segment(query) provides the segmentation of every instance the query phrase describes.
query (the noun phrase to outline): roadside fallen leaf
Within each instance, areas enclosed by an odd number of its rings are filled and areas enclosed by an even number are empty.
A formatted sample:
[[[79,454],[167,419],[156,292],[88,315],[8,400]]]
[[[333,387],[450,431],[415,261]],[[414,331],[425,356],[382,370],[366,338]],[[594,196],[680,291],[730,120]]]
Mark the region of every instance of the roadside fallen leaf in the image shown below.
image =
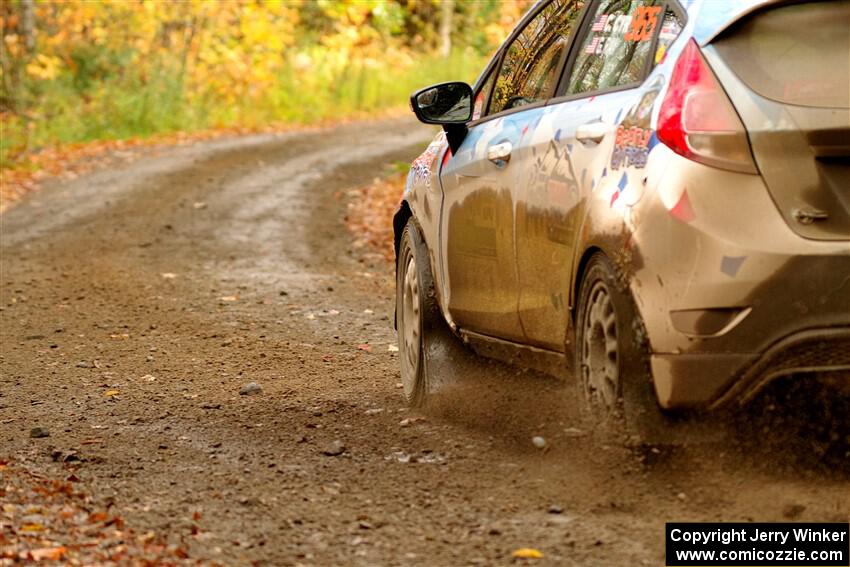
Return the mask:
[[[110,519],[104,523],[104,527],[108,527],[113,526],[119,530],[123,528],[124,524],[124,520],[119,517],[115,516]]]
[[[59,561],[65,554],[67,550],[63,545],[59,547],[51,548],[42,548],[31,550],[29,552],[29,556],[34,560],[38,561],[42,560],[55,561]]]
[[[104,393],[105,398],[106,397],[110,397],[118,395],[120,392],[117,390],[109,390]]]
[[[117,333],[115,334],[110,334],[110,338],[116,339],[119,340],[125,340],[129,339],[130,335],[127,333]]]
[[[0,476],[0,523],[11,529],[0,529],[0,565],[36,564],[101,565],[175,565],[184,563],[174,558],[187,559],[187,549],[178,552],[178,545],[166,545],[166,538],[154,532],[144,535],[144,541],[139,541],[137,532],[125,524],[121,517],[110,514],[108,508],[100,509],[99,498],[93,498],[83,492],[84,487],[76,475],[65,473],[64,478],[45,476],[44,472],[21,467],[15,463],[0,459],[0,464],[9,466]]]
[[[234,296],[232,295],[230,296],[226,296],[220,297],[220,301],[227,302],[234,302],[239,300],[238,296]]]
[[[543,553],[536,549],[532,548],[519,548],[512,553],[512,557],[516,558],[535,559],[541,558],[544,556]]]
[[[108,518],[108,514],[105,512],[96,512],[89,515],[88,521],[93,524],[106,521]]]
[[[363,344],[358,345],[357,349],[362,351],[371,352],[371,345],[365,343]]]
[[[405,187],[406,174],[400,173],[378,179],[367,185],[353,190],[350,209],[346,217],[346,225],[355,238],[355,242],[360,242],[361,248],[366,245],[375,252],[379,252],[391,263],[395,256],[392,220]],[[361,273],[365,277],[372,277],[370,273]],[[371,313],[371,309],[363,312]]]
[[[388,347],[388,352],[394,353],[399,351],[399,350],[398,346],[391,344],[389,344]]]
[[[582,437],[586,435],[586,432],[580,429],[573,427],[569,427],[564,429],[564,433],[569,437]]]

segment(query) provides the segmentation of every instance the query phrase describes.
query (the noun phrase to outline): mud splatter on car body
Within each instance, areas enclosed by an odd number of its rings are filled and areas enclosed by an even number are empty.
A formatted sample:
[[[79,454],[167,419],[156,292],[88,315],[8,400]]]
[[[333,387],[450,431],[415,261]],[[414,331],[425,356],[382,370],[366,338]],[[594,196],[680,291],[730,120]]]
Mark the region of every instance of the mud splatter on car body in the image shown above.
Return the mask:
[[[652,14],[608,12],[610,2],[593,3],[583,15],[570,14],[568,1],[541,2],[525,17],[474,86],[475,119],[466,125],[465,138],[452,154],[444,136],[438,136],[412,168],[398,225],[412,216],[427,242],[441,311],[449,326],[460,334],[494,339],[569,357],[583,272],[589,260],[600,252],[615,264],[619,283],[636,304],[658,403],[664,409],[706,409],[748,400],[772,379],[783,375],[849,369],[850,360],[835,353],[850,351],[850,204],[838,197],[850,149],[850,102],[797,87],[775,95],[779,87],[755,75],[746,62],[747,47],[781,41],[798,46],[803,53],[791,61],[816,86],[826,78],[825,65],[843,61],[840,72],[847,74],[847,53],[806,32],[794,37],[783,35],[795,18],[846,21],[848,6],[837,3],[786,6],[760,2],[726,3],[698,2],[651,8]],[[514,41],[545,16],[563,28],[563,51],[551,83],[529,74],[550,89],[533,93],[527,78],[516,79]],[[789,140],[795,170],[783,163],[780,141]],[[517,93],[518,106],[502,106],[506,90]],[[615,67],[624,80],[604,83],[605,72]],[[841,29],[833,23],[824,34],[840,39]],[[814,60],[815,48],[822,48],[825,61]]]

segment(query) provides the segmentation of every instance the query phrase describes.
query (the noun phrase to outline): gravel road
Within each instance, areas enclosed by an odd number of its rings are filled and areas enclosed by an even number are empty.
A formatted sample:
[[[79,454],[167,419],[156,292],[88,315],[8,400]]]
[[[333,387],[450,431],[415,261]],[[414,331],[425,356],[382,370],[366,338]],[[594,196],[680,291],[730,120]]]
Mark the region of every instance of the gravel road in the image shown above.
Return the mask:
[[[845,457],[824,462],[825,451],[812,439],[764,443],[765,436],[784,426],[773,417],[755,419],[744,440],[644,455],[590,435],[571,403],[572,389],[559,381],[489,362],[448,380],[431,407],[419,412],[402,406],[392,315],[392,281],[382,260],[355,250],[343,224],[349,189],[369,182],[393,161],[413,159],[431,132],[405,119],[282,135],[260,135],[170,149],[71,181],[52,183],[0,217],[0,456],[47,477],[64,478],[72,472],[95,502],[108,502],[138,533],[153,531],[186,547],[190,557],[206,563],[289,565],[501,565],[527,562],[539,565],[662,565],[664,521],[847,521],[850,514],[850,468]],[[525,547],[538,548],[545,557],[535,560],[513,560],[512,551]],[[33,427],[47,428],[48,437],[30,438]],[[531,442],[536,435],[547,440],[543,450]]]

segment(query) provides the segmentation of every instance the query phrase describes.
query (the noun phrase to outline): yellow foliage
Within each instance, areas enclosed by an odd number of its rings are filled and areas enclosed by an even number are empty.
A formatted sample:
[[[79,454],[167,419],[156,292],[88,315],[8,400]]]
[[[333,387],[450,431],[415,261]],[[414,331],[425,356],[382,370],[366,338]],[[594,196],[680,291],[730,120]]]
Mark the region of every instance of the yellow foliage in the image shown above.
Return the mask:
[[[33,77],[40,79],[47,80],[55,78],[59,72],[62,62],[58,57],[38,54],[33,61],[27,64],[26,69],[27,73]]]
[[[34,3],[34,28],[23,29],[23,2],[0,1],[0,128],[0,166],[53,143],[117,139],[228,126],[261,127],[273,122],[309,122],[384,110],[404,104],[410,91],[431,82],[452,79],[474,80],[484,58],[502,40],[532,0],[495,0],[457,1],[453,51],[447,59],[437,50],[440,0],[40,0]]]
[[[262,96],[274,82],[275,73],[285,66],[289,48],[294,44],[301,1],[229,0],[225,1],[195,0],[168,2],[154,0],[110,2],[83,0],[42,1],[36,5],[40,28],[36,52],[40,54],[26,65],[27,73],[34,78],[49,80],[55,78],[63,61],[74,61],[93,47],[108,49],[119,61],[123,55],[141,76],[148,76],[164,68],[181,69],[188,88],[187,95],[201,97],[211,92],[226,95],[231,99]],[[3,37],[13,57],[19,50],[20,39],[12,33]]]

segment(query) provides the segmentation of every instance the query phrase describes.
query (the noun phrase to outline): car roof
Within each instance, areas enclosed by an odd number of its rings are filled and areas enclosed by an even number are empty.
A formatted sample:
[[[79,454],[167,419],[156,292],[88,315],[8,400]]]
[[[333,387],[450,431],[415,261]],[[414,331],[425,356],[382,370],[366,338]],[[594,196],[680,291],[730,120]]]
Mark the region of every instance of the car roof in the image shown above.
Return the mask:
[[[681,3],[690,17],[695,19],[695,24],[693,30],[693,37],[701,46],[709,43],[724,30],[734,23],[747,15],[768,5],[779,3],[779,0],[682,0]]]
[[[679,4],[688,14],[689,19],[695,19],[693,36],[701,46],[711,42],[720,32],[747,15],[768,5],[782,2],[782,0],[673,0],[673,2]],[[518,23],[517,28],[529,19],[532,13],[536,12],[541,5],[546,4],[551,0],[538,0]]]

